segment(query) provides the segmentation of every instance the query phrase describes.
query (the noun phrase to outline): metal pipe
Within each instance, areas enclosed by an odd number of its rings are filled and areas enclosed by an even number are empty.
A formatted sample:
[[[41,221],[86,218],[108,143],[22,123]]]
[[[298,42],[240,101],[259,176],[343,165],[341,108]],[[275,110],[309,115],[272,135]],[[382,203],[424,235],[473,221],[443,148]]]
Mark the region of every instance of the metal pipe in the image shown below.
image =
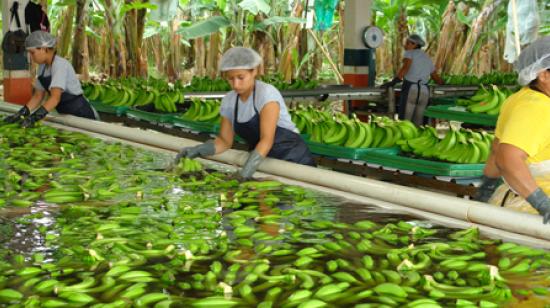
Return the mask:
[[[437,214],[510,232],[547,240],[550,240],[550,226],[543,225],[541,216],[488,205],[484,203],[476,202],[417,189],[374,180],[292,163],[274,159],[267,158],[260,166],[259,170],[269,174],[275,175],[332,189],[424,211]],[[199,142],[166,135],[152,131],[146,131],[65,115],[48,117],[47,120],[69,126],[81,128],[86,130],[161,148],[176,151],[185,146],[193,146]],[[249,153],[235,150],[229,150],[223,153],[208,158],[231,165],[243,165]],[[0,110],[15,111],[18,107],[1,104]]]

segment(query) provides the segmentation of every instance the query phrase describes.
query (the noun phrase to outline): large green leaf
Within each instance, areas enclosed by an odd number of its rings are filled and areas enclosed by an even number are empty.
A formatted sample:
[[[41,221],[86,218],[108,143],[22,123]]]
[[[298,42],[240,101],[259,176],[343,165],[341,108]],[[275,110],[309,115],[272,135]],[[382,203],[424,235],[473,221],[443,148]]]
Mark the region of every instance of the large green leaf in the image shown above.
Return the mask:
[[[273,16],[267,19],[266,19],[261,22],[254,25],[254,30],[264,30],[269,26],[271,26],[276,24],[280,24],[301,23],[305,23],[306,21],[305,19],[294,17]]]
[[[221,29],[226,27],[230,25],[230,21],[226,17],[222,16],[213,16],[203,21],[199,22],[187,27],[182,27],[178,32],[187,40],[206,36],[213,33],[217,32]]]
[[[133,3],[128,3],[123,5],[120,13],[123,15],[127,12],[133,9],[139,10],[142,9],[150,9],[152,10],[157,9],[157,6],[149,3],[139,2],[131,2]]]
[[[261,12],[267,15],[271,10],[271,9],[270,5],[263,0],[244,0],[239,3],[239,5],[242,9],[250,12],[254,15],[256,15],[260,12]]]

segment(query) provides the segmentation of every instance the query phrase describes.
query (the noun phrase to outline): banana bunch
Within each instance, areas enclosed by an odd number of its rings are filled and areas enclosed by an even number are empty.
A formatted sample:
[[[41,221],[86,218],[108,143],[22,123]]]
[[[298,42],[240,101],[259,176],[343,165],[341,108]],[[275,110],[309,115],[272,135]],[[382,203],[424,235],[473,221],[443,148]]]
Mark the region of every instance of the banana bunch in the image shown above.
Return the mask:
[[[434,127],[425,127],[418,137],[404,141],[396,142],[401,146],[401,150],[405,152],[411,152],[418,156],[425,158],[433,158],[449,162],[465,164],[484,163],[488,158],[490,153],[490,149],[494,135],[488,133],[484,131],[480,132],[469,130],[458,129],[451,128],[441,140]]]
[[[506,88],[500,89],[496,85],[492,85],[488,90],[483,85],[474,95],[468,99],[457,99],[457,105],[467,106],[469,111],[475,113],[485,113],[489,115],[498,115],[503,104],[507,97],[513,93]]]
[[[179,174],[185,174],[197,172],[201,171],[203,168],[200,162],[197,161],[197,160],[184,157],[184,158],[181,159],[176,167],[176,173]]]
[[[181,117],[193,121],[204,122],[219,122],[220,116],[219,112],[221,103],[219,100],[210,100],[192,99],[191,104],[189,108]]]
[[[290,82],[285,81],[284,77],[280,74],[273,74],[271,75],[262,76],[262,81],[270,84],[280,90],[293,90],[310,89],[314,89],[318,87],[319,83],[315,80],[309,80],[297,79],[293,80],[289,83]]]
[[[189,84],[185,87],[185,91],[190,92],[203,92],[226,91],[230,91],[231,89],[228,83],[225,79],[221,78],[212,79],[206,76],[202,77],[194,76]]]
[[[444,80],[445,84],[466,86],[469,85],[490,84],[509,85],[513,85],[517,84],[517,73],[509,73],[494,72],[485,74],[479,77],[474,75],[442,75],[442,79]]]
[[[331,113],[327,111],[323,111],[310,107],[301,107],[291,110],[291,116],[298,129],[302,133],[309,134],[312,141],[332,145],[353,148],[393,147],[400,140],[406,140],[414,138],[418,135],[418,131],[415,125],[409,121],[395,121],[387,117],[374,117],[367,123],[360,121],[355,115],[350,119],[342,113]]]
[[[132,78],[134,79],[122,79],[118,80],[114,79],[109,80],[103,83],[87,83],[83,84],[84,95],[90,100],[95,101],[99,101],[105,104],[115,106],[123,106],[134,107],[152,104],[155,110],[161,112],[172,113],[177,112],[177,104],[184,102],[183,86],[177,82],[176,85],[169,84],[161,80],[152,79],[146,80]]]

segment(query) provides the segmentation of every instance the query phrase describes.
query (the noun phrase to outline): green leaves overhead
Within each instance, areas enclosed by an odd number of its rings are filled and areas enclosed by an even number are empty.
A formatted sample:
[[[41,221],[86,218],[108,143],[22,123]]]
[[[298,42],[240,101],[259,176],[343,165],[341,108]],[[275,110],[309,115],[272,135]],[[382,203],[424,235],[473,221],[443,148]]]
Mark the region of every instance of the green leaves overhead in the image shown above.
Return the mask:
[[[263,0],[244,0],[239,3],[240,7],[244,10],[248,11],[253,14],[256,15],[260,12],[261,12],[267,15],[271,10],[271,9],[270,5]]]
[[[187,40],[206,36],[230,25],[230,21],[226,17],[222,16],[214,16],[202,21],[194,24],[188,27],[182,27],[178,32]]]
[[[121,10],[121,14],[123,15],[127,12],[133,9],[139,10],[142,9],[149,9],[153,10],[157,8],[157,6],[149,3],[141,2],[130,2],[132,3],[127,3],[122,6]]]

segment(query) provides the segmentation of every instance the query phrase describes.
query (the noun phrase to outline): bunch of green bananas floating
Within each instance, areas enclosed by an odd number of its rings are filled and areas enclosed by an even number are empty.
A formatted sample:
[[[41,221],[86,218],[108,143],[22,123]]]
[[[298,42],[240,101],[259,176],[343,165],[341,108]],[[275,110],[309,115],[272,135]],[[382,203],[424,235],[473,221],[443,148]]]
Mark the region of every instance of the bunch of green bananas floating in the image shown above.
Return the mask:
[[[500,89],[496,85],[492,85],[488,90],[483,85],[474,95],[468,99],[457,99],[457,105],[467,106],[469,111],[475,113],[485,113],[489,115],[498,115],[503,104],[507,97],[511,95],[513,92],[506,88]]]
[[[202,170],[203,168],[202,164],[196,160],[184,157],[184,158],[180,159],[177,166],[176,167],[176,173],[181,174],[185,174],[189,173],[198,172]]]
[[[180,118],[200,122],[219,122],[220,116],[219,109],[220,111],[220,104],[221,104],[219,100],[210,100],[192,99],[191,104],[189,108]]]
[[[451,128],[441,140],[434,127],[425,127],[418,137],[411,139],[398,141],[402,151],[413,153],[424,158],[431,158],[463,164],[484,163],[487,159],[490,153],[490,148],[494,135],[484,131],[478,132],[468,130]]]
[[[411,122],[406,120],[402,121],[393,120],[387,117],[374,117],[367,123],[360,121],[355,115],[350,119],[342,113],[332,113],[327,111],[323,111],[310,107],[301,107],[291,110],[292,119],[301,133],[310,135],[312,141],[333,145],[353,148],[384,147],[392,147],[400,140],[406,140],[414,138],[418,135],[418,128]]]

